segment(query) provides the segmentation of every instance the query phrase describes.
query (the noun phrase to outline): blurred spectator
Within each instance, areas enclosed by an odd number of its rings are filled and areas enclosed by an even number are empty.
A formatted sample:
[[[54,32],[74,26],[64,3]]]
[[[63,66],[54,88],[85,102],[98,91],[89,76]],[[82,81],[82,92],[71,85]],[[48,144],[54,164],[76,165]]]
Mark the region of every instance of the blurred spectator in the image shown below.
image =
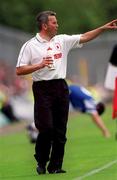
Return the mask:
[[[14,122],[18,121],[18,119],[14,114],[12,106],[10,103],[10,97],[12,93],[11,83],[11,79],[12,75],[10,72],[11,68],[4,63],[2,62],[0,65],[0,114],[4,114],[4,118],[2,118],[6,120],[7,117],[7,121],[10,122]]]
[[[33,97],[31,91],[32,93],[31,88],[30,77],[29,77],[27,82],[27,77],[19,77],[15,76],[13,84],[14,89],[13,91],[13,95],[10,99],[10,101],[13,107],[15,115],[21,120],[33,121],[34,117],[33,116],[33,103],[32,99]]]
[[[17,122],[18,120],[18,119],[14,114],[12,106],[9,101],[9,99],[5,93],[4,92],[3,90],[2,92],[0,88],[0,109],[1,113],[3,113],[7,118],[9,122]]]
[[[9,122],[14,122],[18,121],[23,120],[33,121],[33,103],[32,99],[33,99],[31,88],[32,82],[30,77],[29,76],[25,77],[20,77],[16,76],[15,69],[11,66],[7,64],[6,64],[4,60],[1,60],[0,65],[0,113],[4,114],[8,119]]]

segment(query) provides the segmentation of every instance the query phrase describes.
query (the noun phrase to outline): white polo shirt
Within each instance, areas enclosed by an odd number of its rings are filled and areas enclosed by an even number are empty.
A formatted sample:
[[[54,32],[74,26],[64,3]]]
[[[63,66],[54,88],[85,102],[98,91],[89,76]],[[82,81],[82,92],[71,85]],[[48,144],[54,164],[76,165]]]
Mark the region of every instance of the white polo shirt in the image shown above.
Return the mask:
[[[18,67],[33,64],[37,64],[42,62],[43,58],[47,56],[47,49],[50,47],[52,50],[53,56],[54,58],[55,70],[51,70],[47,67],[45,67],[34,72],[32,74],[33,81],[38,81],[56,79],[63,79],[66,77],[67,61],[67,56],[70,50],[74,48],[82,47],[82,44],[79,44],[80,39],[81,35],[64,35],[66,34],[61,35],[57,35],[53,37],[50,41],[48,41],[40,37],[39,33],[37,33],[37,35],[33,38],[28,41],[23,45],[19,54],[18,61],[16,67]]]

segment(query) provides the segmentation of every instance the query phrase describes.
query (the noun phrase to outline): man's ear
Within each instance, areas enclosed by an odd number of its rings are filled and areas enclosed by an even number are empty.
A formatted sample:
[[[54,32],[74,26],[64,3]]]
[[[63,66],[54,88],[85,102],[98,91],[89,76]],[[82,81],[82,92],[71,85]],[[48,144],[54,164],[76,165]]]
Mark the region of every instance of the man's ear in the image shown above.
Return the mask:
[[[42,26],[43,29],[46,30],[47,30],[47,24],[43,23]]]

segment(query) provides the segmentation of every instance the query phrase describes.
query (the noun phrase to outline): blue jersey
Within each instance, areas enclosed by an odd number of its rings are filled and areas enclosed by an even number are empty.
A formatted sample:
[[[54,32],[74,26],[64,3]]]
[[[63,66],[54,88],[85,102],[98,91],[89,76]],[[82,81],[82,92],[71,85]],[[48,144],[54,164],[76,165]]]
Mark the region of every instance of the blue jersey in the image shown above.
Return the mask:
[[[69,95],[70,101],[74,109],[78,109],[79,111],[84,112],[91,113],[96,112],[96,103],[90,92],[83,87],[76,85],[71,85],[69,86],[69,90],[70,94]]]

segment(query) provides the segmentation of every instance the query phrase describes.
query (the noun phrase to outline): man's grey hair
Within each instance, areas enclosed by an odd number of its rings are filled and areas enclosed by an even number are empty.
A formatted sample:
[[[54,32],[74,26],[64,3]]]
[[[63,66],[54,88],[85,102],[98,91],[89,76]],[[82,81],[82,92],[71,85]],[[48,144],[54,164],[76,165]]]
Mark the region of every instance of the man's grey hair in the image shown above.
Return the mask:
[[[39,13],[38,13],[36,17],[37,24],[40,31],[42,28],[42,24],[45,23],[47,24],[48,20],[48,16],[56,16],[56,13],[52,11],[43,11]]]

